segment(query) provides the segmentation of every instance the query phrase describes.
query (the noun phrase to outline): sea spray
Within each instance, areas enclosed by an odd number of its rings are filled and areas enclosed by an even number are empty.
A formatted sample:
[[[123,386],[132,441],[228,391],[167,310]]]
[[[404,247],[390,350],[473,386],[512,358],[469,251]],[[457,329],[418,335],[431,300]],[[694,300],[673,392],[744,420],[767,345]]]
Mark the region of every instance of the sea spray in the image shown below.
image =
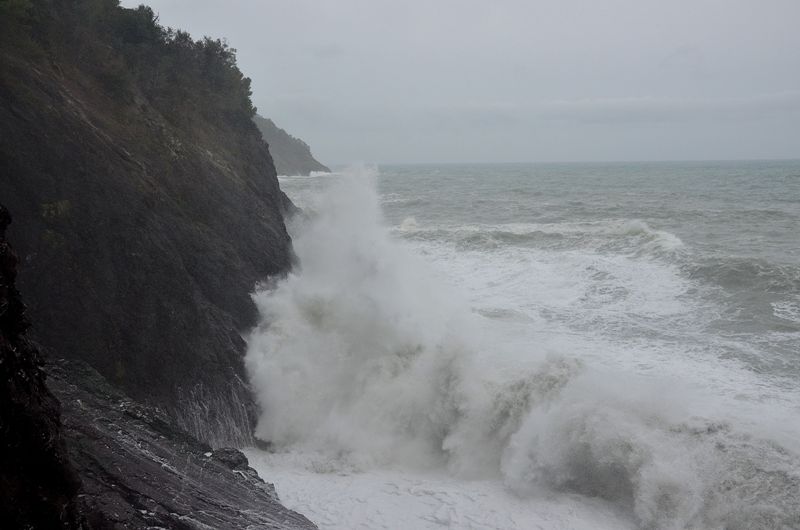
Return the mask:
[[[469,327],[458,323],[462,305],[451,292],[446,294],[426,273],[424,264],[405,248],[390,239],[382,225],[379,204],[370,172],[365,170],[334,185],[321,203],[293,229],[294,245],[300,264],[286,279],[273,288],[255,294],[255,300],[265,323],[250,336],[247,364],[262,412],[256,435],[281,447],[298,444],[329,448],[371,461],[384,462],[398,459],[426,466],[439,457],[443,437],[459,415],[462,364],[467,363],[465,344],[469,344]]]
[[[381,466],[416,468],[440,466],[461,477],[499,477],[516,495],[531,496],[550,489],[600,498],[626,511],[644,528],[790,527],[799,520],[795,495],[799,479],[795,453],[761,436],[757,429],[734,424],[713,397],[674,381],[599,370],[565,354],[544,354],[534,343],[525,351],[497,352],[481,331],[483,323],[459,294],[436,279],[422,260],[400,241],[393,239],[384,225],[372,171],[362,170],[331,178],[331,186],[291,229],[299,264],[287,278],[254,294],[263,321],[250,335],[247,364],[262,413],[256,434],[280,451],[307,453],[314,469],[368,469]],[[526,359],[517,373],[491,369],[493,356]],[[622,235],[650,234],[648,227],[625,225]],[[404,230],[417,228],[409,222]]]

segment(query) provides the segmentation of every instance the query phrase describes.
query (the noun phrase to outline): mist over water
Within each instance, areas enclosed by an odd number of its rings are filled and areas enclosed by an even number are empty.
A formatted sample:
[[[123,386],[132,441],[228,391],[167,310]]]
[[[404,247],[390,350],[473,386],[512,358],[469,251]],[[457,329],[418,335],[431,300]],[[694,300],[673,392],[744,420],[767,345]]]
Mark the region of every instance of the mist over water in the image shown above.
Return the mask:
[[[262,413],[256,434],[297,466],[319,473],[358,474],[422,472],[437,469],[466,484],[476,480],[494,481],[512,495],[537,504],[562,494],[584,508],[597,501],[640,528],[790,528],[800,526],[800,424],[799,351],[800,258],[790,232],[800,221],[800,166],[677,166],[407,166],[282,180],[282,188],[305,210],[290,227],[299,264],[287,278],[254,294],[263,321],[250,335],[247,365]]]

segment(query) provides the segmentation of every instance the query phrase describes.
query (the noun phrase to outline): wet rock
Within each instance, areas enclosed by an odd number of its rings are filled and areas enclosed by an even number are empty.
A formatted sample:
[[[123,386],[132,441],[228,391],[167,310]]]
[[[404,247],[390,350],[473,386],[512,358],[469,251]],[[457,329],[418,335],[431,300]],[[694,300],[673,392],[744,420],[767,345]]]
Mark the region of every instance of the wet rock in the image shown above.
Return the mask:
[[[250,467],[248,461],[245,455],[239,450],[231,448],[224,448],[213,451],[212,456],[213,458],[229,467],[232,470],[246,470]]]
[[[245,456],[239,450],[227,448],[214,450],[177,427],[161,410],[139,404],[112,386],[95,370],[80,361],[58,360],[49,365],[50,386],[63,404],[63,422],[70,458],[78,469],[82,485],[80,497],[81,507],[93,528],[144,528],[148,527],[218,529],[311,529],[316,527],[303,516],[279,504],[273,485],[264,482],[248,464]]]

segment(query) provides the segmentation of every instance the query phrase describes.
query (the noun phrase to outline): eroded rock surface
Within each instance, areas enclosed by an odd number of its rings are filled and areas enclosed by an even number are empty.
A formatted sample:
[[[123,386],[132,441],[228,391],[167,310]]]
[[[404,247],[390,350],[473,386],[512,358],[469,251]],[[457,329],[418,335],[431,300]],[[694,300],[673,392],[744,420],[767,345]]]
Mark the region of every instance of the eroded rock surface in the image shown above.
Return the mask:
[[[303,516],[286,508],[279,503],[273,486],[263,481],[247,463],[246,457],[236,449],[213,449],[177,428],[163,411],[139,404],[111,386],[93,369],[83,362],[60,360],[49,365],[49,384],[63,405],[64,433],[72,460],[79,472],[82,483],[80,502],[90,524],[94,528],[255,529],[312,529],[316,527]]]

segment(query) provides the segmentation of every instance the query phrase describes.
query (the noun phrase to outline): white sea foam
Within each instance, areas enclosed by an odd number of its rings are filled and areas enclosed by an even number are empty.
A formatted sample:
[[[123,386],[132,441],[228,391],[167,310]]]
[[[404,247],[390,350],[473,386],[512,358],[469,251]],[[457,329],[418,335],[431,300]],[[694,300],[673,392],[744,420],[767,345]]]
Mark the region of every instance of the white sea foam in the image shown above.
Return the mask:
[[[441,225],[423,226],[415,218],[409,217],[395,230],[405,238],[423,240],[450,240],[458,243],[461,247],[480,251],[507,246],[527,246],[539,244],[555,249],[562,249],[567,246],[598,250],[613,249],[628,255],[639,256],[656,256],[679,253],[685,245],[678,236],[667,231],[654,229],[641,220],[628,220],[612,219],[596,222],[521,223]],[[392,202],[402,202],[402,199],[396,198]]]
[[[435,470],[423,472],[398,469],[374,469],[369,472],[355,473],[343,471],[326,472],[326,463],[306,453],[266,453],[254,450],[246,450],[251,466],[276,483],[283,504],[306,515],[322,529],[372,530],[377,529],[439,530],[445,528],[464,530],[619,530],[634,529],[633,525],[603,503],[589,501],[578,502],[568,496],[520,497],[509,494],[500,482],[495,480],[463,480]]]
[[[384,224],[371,172],[339,177],[292,230],[299,266],[285,279],[254,294],[263,321],[248,338],[247,365],[262,413],[256,435],[272,443],[277,455],[262,461],[263,466],[294,464],[307,471],[374,477],[392,472],[403,485],[432,469],[441,474],[431,480],[430,497],[453,494],[453,480],[459,495],[470,490],[468,479],[505,485],[508,492],[541,507],[554,492],[566,492],[581,510],[598,501],[626,515],[631,523],[650,528],[734,528],[790,526],[800,520],[794,495],[800,482],[792,426],[780,430],[781,406],[767,416],[757,405],[758,389],[743,373],[726,366],[701,365],[710,378],[734,378],[745,399],[732,408],[727,395],[677,381],[702,363],[695,359],[645,360],[653,368],[671,367],[674,372],[647,376],[635,373],[636,353],[628,355],[629,363],[603,364],[589,350],[618,347],[607,339],[567,341],[568,329],[555,341],[541,341],[536,329],[515,340],[511,331],[529,327],[529,321],[552,324],[551,320],[514,299],[514,267],[481,267],[479,253],[454,256],[430,245],[436,272],[405,243],[392,238]],[[613,293],[588,293],[577,286],[593,282],[541,282],[550,292],[555,311],[592,306],[592,295],[605,312],[642,312],[644,319],[682,318],[681,296],[690,288],[671,267],[632,261],[630,256],[598,263],[594,273],[583,262],[570,273],[570,260],[539,261],[513,252],[505,255],[555,278],[589,273],[623,278],[616,283],[630,286],[634,293],[615,299]],[[470,310],[470,283],[441,281],[445,273],[470,279],[470,270],[482,270],[484,287],[502,285],[496,305],[528,319],[487,319]],[[441,524],[459,525],[470,511],[463,504]],[[528,522],[507,528],[528,528],[545,521],[519,511]],[[324,527],[358,527],[352,520],[337,519]],[[621,233],[649,231],[635,223],[618,227]],[[360,524],[376,514],[362,507]],[[516,291],[532,289],[522,278]],[[640,299],[650,284],[657,292]],[[415,229],[411,220],[403,223],[405,232]],[[562,527],[580,526],[561,518]],[[371,508],[387,507],[386,498]]]

